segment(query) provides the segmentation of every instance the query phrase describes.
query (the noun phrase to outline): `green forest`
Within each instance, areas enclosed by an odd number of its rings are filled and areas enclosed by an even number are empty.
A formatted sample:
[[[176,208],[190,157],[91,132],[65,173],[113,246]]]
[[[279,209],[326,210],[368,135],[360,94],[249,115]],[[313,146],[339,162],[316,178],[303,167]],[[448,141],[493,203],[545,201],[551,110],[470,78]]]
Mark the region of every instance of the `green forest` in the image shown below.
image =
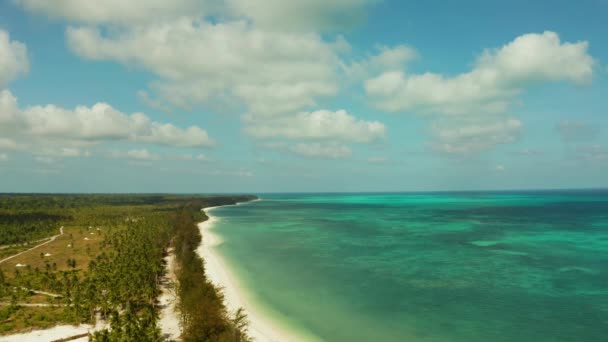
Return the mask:
[[[201,208],[252,200],[254,196],[98,195],[2,195],[0,199],[0,217],[1,245],[30,242],[58,234],[59,228],[65,226],[66,233],[57,238],[58,249],[54,250],[52,262],[37,251],[27,252],[16,260],[22,260],[25,267],[17,268],[13,261],[0,264],[0,335],[33,328],[45,328],[58,324],[94,323],[97,318],[110,323],[110,328],[97,332],[89,338],[94,341],[163,341],[158,327],[159,309],[156,301],[160,292],[159,283],[165,272],[164,257],[170,247],[174,248],[177,267],[179,305],[183,341],[248,341],[245,316],[240,311],[234,317],[228,314],[221,291],[211,284],[206,277],[203,262],[195,251],[202,239],[196,223],[207,219]],[[31,307],[20,303],[44,301],[49,306]],[[40,290],[57,295],[40,299]]]

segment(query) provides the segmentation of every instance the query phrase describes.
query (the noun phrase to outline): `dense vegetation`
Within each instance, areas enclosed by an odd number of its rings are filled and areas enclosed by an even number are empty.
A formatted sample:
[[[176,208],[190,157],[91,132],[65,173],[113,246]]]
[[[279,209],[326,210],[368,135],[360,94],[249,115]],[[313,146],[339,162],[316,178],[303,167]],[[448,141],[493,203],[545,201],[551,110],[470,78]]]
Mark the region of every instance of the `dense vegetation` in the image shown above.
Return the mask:
[[[0,196],[1,207],[7,216],[11,216],[11,226],[26,229],[27,225],[14,224],[28,221],[30,217],[46,218],[50,234],[56,234],[58,224],[66,225],[67,236],[62,236],[60,257],[66,262],[50,263],[43,254],[36,251],[29,252],[27,267],[19,268],[5,264],[0,265],[0,305],[0,334],[28,327],[47,327],[57,323],[93,323],[98,317],[110,323],[110,329],[96,333],[91,339],[98,341],[159,341],[163,339],[157,326],[158,314],[156,299],[159,294],[159,282],[165,271],[163,257],[171,245],[175,248],[179,285],[178,290],[183,327],[183,341],[246,341],[245,318],[239,311],[236,317],[230,317],[224,305],[222,294],[206,278],[202,261],[194,251],[202,240],[195,223],[206,218],[200,209],[204,207],[226,204],[252,199],[247,196],[83,195],[19,195],[13,196]],[[78,248],[88,236],[99,236],[99,244]],[[47,307],[26,307],[19,303],[40,301],[46,303]],[[38,295],[33,290],[50,292],[59,296],[47,297]],[[37,215],[31,216],[34,204]]]
[[[68,216],[50,213],[31,211],[24,212],[24,211],[15,212],[14,210],[7,210],[3,207],[0,207],[0,228],[0,245],[5,245],[21,243],[41,239],[58,232],[57,226],[63,221],[68,221],[72,218]]]
[[[249,341],[245,333],[246,317],[241,311],[237,312],[236,317],[229,317],[224,304],[222,294],[206,277],[203,262],[195,251],[201,240],[201,235],[196,225],[196,221],[201,221],[200,216],[195,219],[194,208],[180,210],[175,219],[176,234],[174,241],[176,258],[180,266],[178,274],[180,306],[183,325],[182,337],[183,341]]]

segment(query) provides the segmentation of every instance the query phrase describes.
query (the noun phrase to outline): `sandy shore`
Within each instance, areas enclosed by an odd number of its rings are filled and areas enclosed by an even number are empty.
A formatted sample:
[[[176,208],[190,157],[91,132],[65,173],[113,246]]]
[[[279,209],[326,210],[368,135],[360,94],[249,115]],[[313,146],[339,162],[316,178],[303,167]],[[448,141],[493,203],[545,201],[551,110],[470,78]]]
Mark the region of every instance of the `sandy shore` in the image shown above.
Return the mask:
[[[269,342],[302,341],[317,340],[298,334],[298,335],[273,321],[266,316],[262,314],[260,310],[253,305],[252,301],[237,280],[215,249],[215,247],[222,243],[221,238],[213,232],[213,226],[219,219],[211,215],[210,212],[214,207],[203,209],[209,218],[208,220],[199,224],[199,228],[203,237],[203,242],[197,250],[199,254],[205,261],[205,269],[207,277],[217,286],[223,289],[225,296],[225,301],[229,312],[233,314],[238,308],[243,308],[246,312],[249,323],[248,334],[257,342]]]
[[[169,249],[166,258],[165,256],[166,268],[166,275],[162,281],[161,288],[161,294],[159,298],[159,304],[161,308],[160,312],[159,323],[158,323],[165,341],[179,341],[181,334],[180,322],[178,313],[176,310],[176,305],[178,301],[176,290],[175,260],[175,256],[172,249]]]
[[[56,326],[52,328],[43,330],[37,330],[29,332],[10,335],[0,337],[0,342],[10,342],[14,341],[27,342],[53,341],[87,333],[92,333],[99,330],[105,329],[107,327],[104,322],[99,322],[96,326],[85,324],[76,326],[66,325]],[[88,337],[83,337],[78,339],[74,339],[73,341],[88,341]]]

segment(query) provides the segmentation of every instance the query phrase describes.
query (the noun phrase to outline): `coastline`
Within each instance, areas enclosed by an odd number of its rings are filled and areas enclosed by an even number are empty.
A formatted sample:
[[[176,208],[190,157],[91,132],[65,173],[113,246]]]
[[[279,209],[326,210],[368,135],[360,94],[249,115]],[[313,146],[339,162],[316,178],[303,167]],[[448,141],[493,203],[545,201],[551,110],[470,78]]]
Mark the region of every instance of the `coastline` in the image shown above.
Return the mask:
[[[197,252],[203,259],[205,264],[205,272],[209,280],[215,285],[222,288],[225,298],[225,304],[230,314],[234,314],[239,308],[243,308],[247,315],[248,323],[248,334],[253,341],[260,342],[305,341],[313,341],[318,339],[302,333],[297,333],[275,321],[263,313],[260,307],[255,305],[244,288],[238,281],[232,271],[215,248],[223,242],[219,236],[213,232],[214,223],[220,220],[212,215],[208,212],[219,207],[209,207],[202,210],[209,216],[207,220],[198,224],[199,229],[203,238]]]

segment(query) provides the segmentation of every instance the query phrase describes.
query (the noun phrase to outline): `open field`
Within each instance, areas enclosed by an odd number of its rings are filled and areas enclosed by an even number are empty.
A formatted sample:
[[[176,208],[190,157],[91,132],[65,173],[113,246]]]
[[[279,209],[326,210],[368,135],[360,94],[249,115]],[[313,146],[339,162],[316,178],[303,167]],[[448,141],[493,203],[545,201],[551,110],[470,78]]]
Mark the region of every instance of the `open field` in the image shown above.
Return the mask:
[[[37,268],[42,271],[49,268],[55,271],[81,270],[86,271],[89,264],[100,252],[104,231],[99,228],[92,228],[81,226],[64,227],[64,234],[58,236],[52,241],[42,246],[4,262],[0,266],[7,277],[13,277],[15,269],[24,270],[34,270]],[[68,260],[76,260],[75,267],[68,266]]]

